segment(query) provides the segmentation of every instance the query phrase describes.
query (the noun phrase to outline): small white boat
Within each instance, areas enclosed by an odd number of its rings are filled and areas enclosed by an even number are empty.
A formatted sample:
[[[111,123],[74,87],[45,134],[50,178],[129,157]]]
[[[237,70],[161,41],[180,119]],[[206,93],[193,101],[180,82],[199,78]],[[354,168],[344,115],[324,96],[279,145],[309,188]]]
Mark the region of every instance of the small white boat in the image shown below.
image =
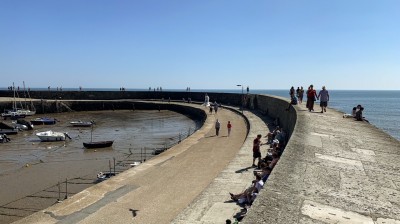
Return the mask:
[[[137,161],[134,162],[130,164],[131,167],[135,167],[141,164],[141,162]]]
[[[50,130],[51,131],[40,132],[36,134],[41,140],[42,141],[65,141],[66,137],[70,138],[71,139],[69,135],[66,133],[58,132],[54,132]]]
[[[24,114],[27,116],[31,116],[36,114],[36,111],[34,111],[27,109],[18,109],[19,113]]]
[[[93,125],[93,122],[91,121],[82,121],[78,120],[80,121],[74,121],[70,122],[71,125],[77,127],[89,127]]]
[[[26,116],[26,114],[21,112],[22,111],[16,110],[6,110],[5,112],[1,114],[1,115],[5,121],[7,118],[11,118],[11,120],[16,120],[20,118],[25,118]]]
[[[115,176],[115,174],[110,172],[111,173],[106,173],[100,172],[97,174],[97,178],[98,182],[100,182],[104,180],[113,177],[111,176]]]

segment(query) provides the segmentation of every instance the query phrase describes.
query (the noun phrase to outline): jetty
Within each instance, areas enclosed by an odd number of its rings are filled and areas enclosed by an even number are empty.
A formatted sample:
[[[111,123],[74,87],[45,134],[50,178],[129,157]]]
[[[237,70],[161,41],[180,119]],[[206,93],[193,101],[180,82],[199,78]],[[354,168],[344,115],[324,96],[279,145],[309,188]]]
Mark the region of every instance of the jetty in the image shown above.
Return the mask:
[[[16,223],[212,223],[224,223],[227,218],[233,220],[243,209],[230,200],[229,192],[241,192],[249,186],[253,178],[252,157],[252,143],[257,134],[264,135],[276,125],[283,127],[289,140],[282,156],[257,198],[244,217],[242,223],[372,223],[376,224],[391,223],[400,223],[400,142],[369,123],[343,118],[343,113],[329,108],[327,113],[312,113],[305,109],[305,104],[293,106],[286,112],[289,103],[287,99],[272,96],[247,94],[245,103],[241,94],[209,94],[211,101],[222,102],[224,106],[218,113],[210,115],[206,109],[199,104],[188,103],[177,99],[187,98],[187,93],[153,93],[132,93],[126,92],[113,99],[102,100],[103,107],[112,104],[121,108],[131,106],[133,101],[127,99],[152,99],[144,103],[166,108],[171,104],[182,106],[207,113],[207,117],[202,128],[194,134],[169,150],[150,160],[83,191],[62,202],[17,221]],[[215,136],[214,123],[216,118],[223,123],[221,131],[223,136],[228,119],[234,125],[231,137]],[[191,100],[200,102],[205,96],[201,93],[191,93]],[[75,108],[73,99],[61,102],[71,108]],[[95,93],[75,93],[91,95],[94,101],[100,100]],[[263,156],[268,149],[266,144],[261,147]],[[139,107],[140,103],[135,101],[135,108]],[[165,101],[169,97],[173,102]]]

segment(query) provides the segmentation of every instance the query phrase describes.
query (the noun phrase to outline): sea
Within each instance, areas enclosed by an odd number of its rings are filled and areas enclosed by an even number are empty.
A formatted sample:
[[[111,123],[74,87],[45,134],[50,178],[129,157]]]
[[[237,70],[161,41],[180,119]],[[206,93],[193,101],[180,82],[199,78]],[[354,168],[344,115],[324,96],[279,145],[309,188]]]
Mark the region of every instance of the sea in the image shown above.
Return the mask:
[[[351,113],[352,108],[360,104],[365,108],[363,114],[370,123],[381,129],[398,140],[400,140],[400,90],[328,90],[330,95],[329,107],[336,109],[345,113]],[[254,90],[250,89],[249,93],[254,94],[265,94],[274,95],[287,98],[289,99],[289,89],[285,90],[264,90],[260,89]],[[246,89],[241,89],[240,87],[236,89],[191,89],[190,92],[201,92],[208,93],[212,92],[229,93],[247,93]],[[83,90],[92,91],[120,91],[118,88],[86,88]],[[163,91],[180,91],[184,92],[188,90],[184,89],[163,89]],[[148,89],[132,89],[126,88],[125,91],[148,91]],[[77,88],[64,88],[63,90],[68,91],[68,90],[77,91]],[[31,90],[47,90],[47,88],[35,88]],[[6,88],[0,88],[1,89],[8,89]]]

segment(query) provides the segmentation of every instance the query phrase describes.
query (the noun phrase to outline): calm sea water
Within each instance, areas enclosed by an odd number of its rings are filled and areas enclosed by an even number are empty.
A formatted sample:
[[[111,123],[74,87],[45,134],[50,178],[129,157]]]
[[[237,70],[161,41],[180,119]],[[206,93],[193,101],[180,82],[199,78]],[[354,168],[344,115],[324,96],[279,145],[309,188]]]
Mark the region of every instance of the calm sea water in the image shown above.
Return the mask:
[[[330,94],[330,98],[329,107],[337,109],[345,113],[351,113],[352,108],[360,103],[364,108],[364,115],[370,122],[372,124],[383,130],[400,141],[400,91],[398,90],[389,91],[371,90],[328,90]],[[250,93],[255,94],[269,94],[289,98],[289,89],[287,90],[250,90]],[[212,90],[208,89],[192,89],[191,92],[214,92],[237,93],[241,93],[243,89],[239,88],[229,90],[225,89],[221,90],[216,89]],[[83,90],[104,91],[120,91],[116,88],[86,88]],[[187,89],[163,89],[163,91],[180,91],[185,92]],[[148,89],[125,89],[128,91],[148,91]],[[79,88],[64,88],[64,90],[70,90],[75,91]],[[34,90],[45,90],[48,88],[36,89]],[[3,87],[2,89],[7,89]]]

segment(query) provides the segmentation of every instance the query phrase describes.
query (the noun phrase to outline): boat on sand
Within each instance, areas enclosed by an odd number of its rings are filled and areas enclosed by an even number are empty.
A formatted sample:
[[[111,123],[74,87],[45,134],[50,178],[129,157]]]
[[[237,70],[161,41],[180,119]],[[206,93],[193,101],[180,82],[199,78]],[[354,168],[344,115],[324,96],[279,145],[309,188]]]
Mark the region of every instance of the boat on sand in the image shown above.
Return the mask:
[[[92,125],[91,132],[91,141],[89,142],[83,142],[83,146],[86,148],[102,148],[111,147],[114,141],[113,140],[99,141],[93,141],[93,127]]]
[[[34,125],[50,125],[55,124],[57,120],[53,118],[41,117],[43,118],[37,118],[33,120],[31,120],[31,123]]]
[[[83,142],[83,146],[86,148],[100,148],[111,147],[114,141],[98,141],[94,142],[90,141],[92,142]]]
[[[78,120],[80,121],[71,121],[70,124],[75,127],[88,127],[92,126],[94,122],[92,121],[82,121]]]
[[[67,133],[59,132],[54,132],[50,130],[49,131],[41,132],[37,133],[36,136],[40,138],[41,141],[65,141],[66,138],[72,139],[71,138]]]

